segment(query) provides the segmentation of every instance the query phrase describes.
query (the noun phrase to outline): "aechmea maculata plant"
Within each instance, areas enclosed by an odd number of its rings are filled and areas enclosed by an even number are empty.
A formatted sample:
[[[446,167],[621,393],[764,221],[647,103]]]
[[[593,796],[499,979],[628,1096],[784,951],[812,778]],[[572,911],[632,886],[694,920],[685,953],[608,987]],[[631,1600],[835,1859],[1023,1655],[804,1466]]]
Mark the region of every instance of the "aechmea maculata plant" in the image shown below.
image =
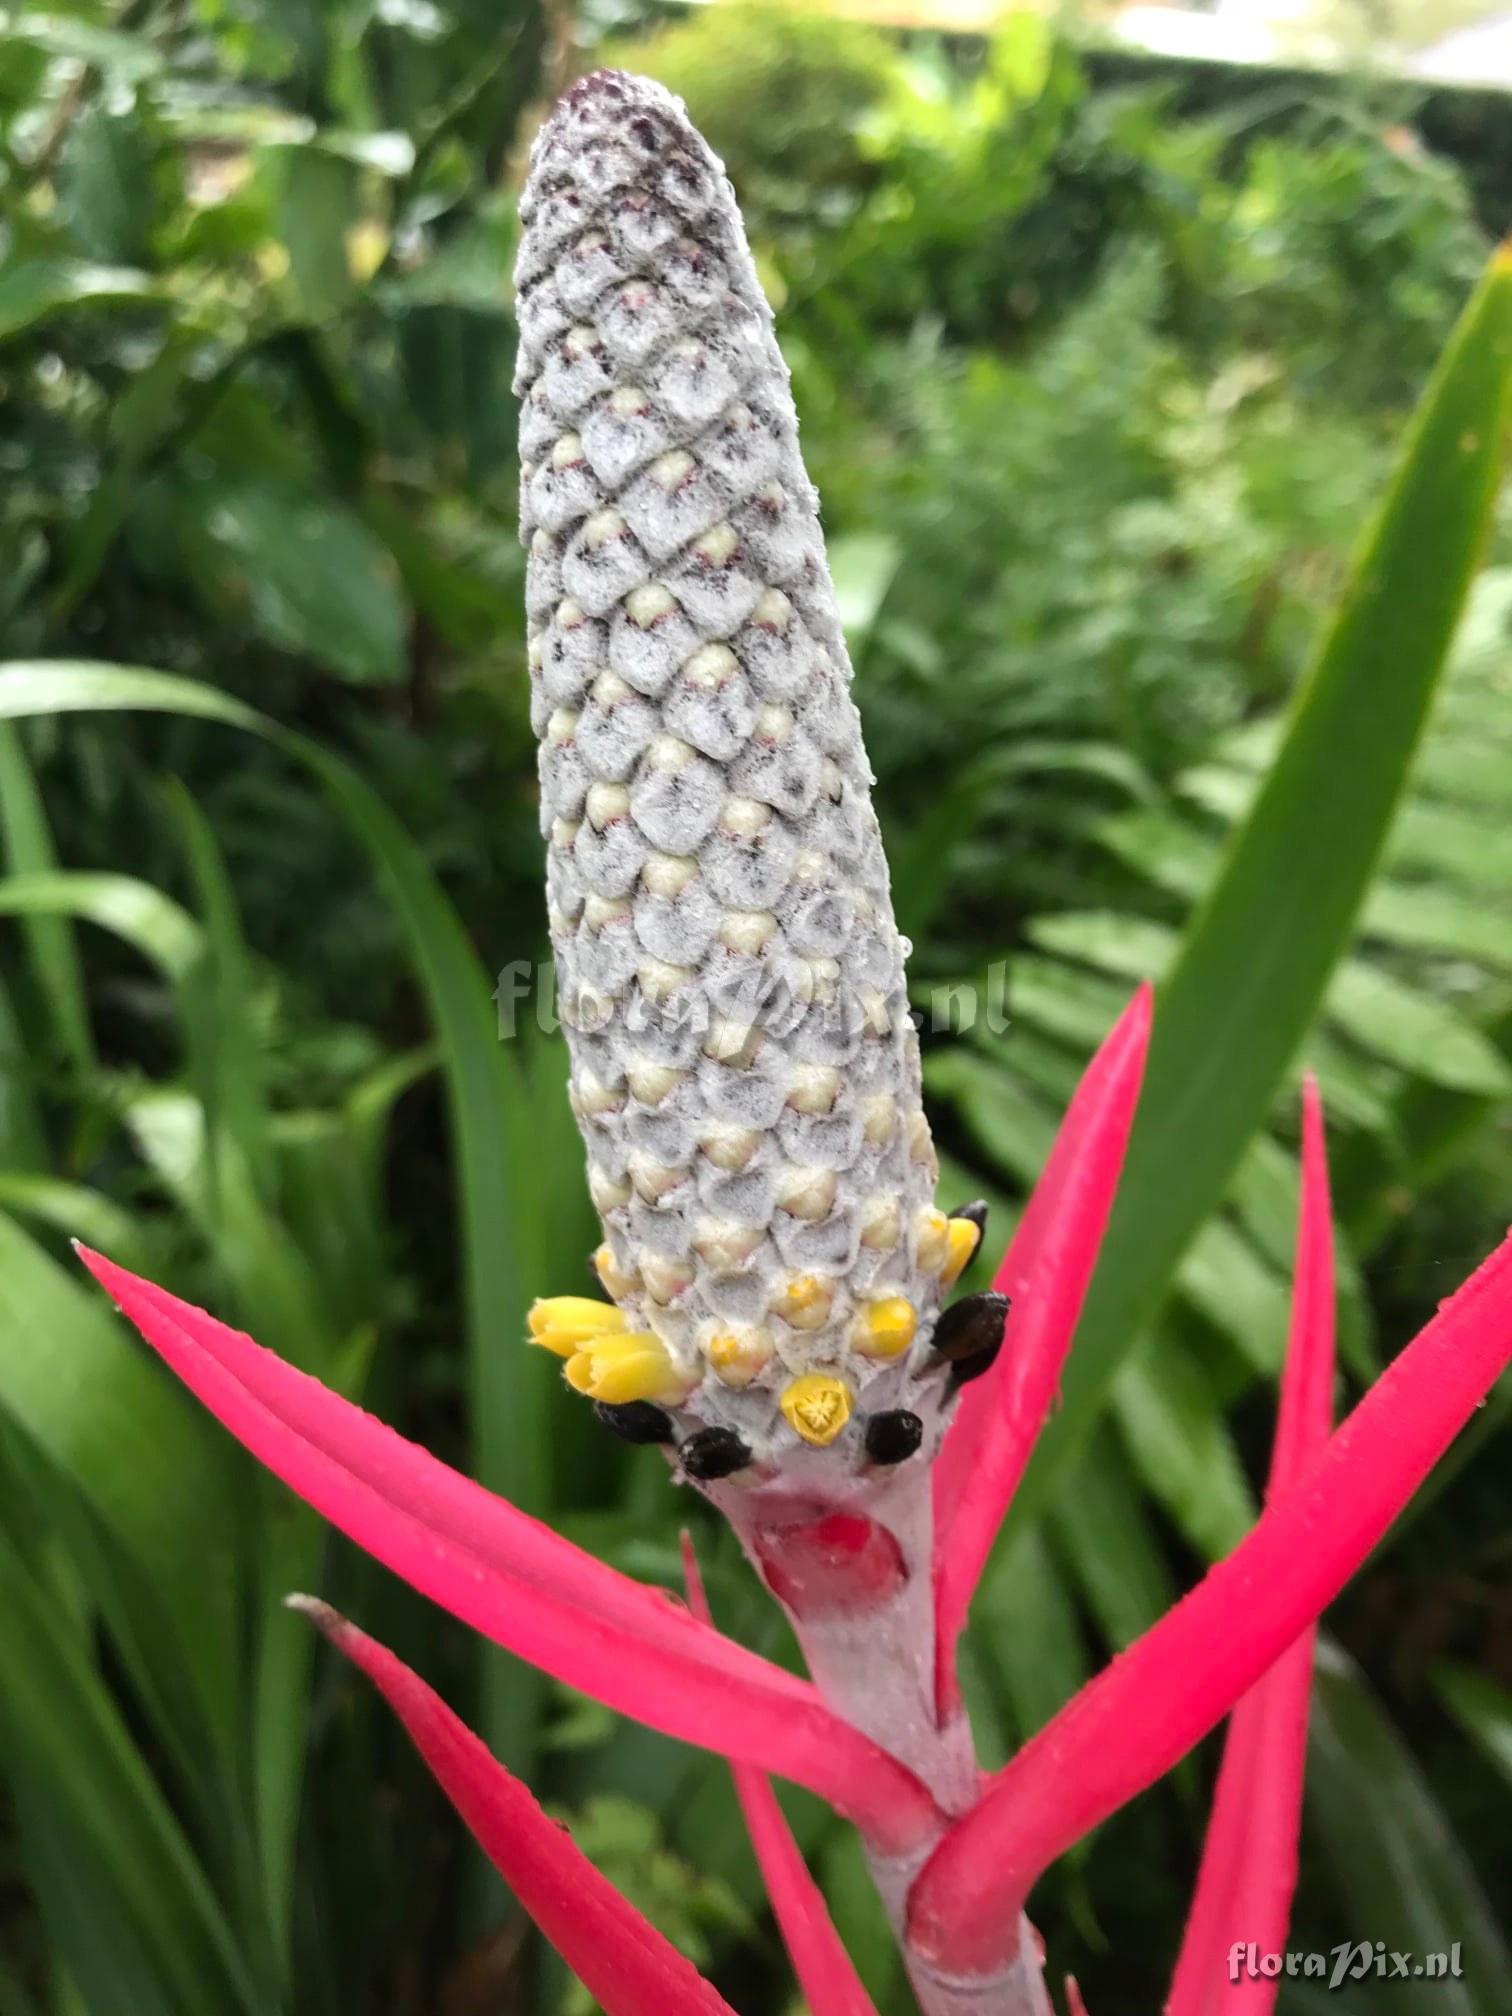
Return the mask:
[[[955,1679],[955,1647],[977,1579],[1055,1394],[1116,1187],[1142,1074],[1153,1003],[1141,988],[1089,1067],[989,1292],[944,1302],[984,1231],[979,1209],[941,1213],[891,907],[844,653],[784,372],[727,183],[678,104],[653,84],[601,73],[567,94],[533,153],[520,258],[523,508],[550,911],[580,1121],[605,1237],[593,1261],[604,1293],[538,1303],[528,1327],[615,1431],[664,1448],[677,1476],[714,1502],[793,1623],[813,1679],[799,1679],[714,1630],[690,1563],[690,1607],[616,1573],[221,1323],[93,1254],[82,1257],[156,1351],[251,1452],[348,1535],[467,1625],[616,1710],[729,1758],[782,1929],[815,2016],[863,2016],[868,2006],[765,1783],[774,1772],[822,1796],[859,1827],[925,2016],[1048,2016],[1042,1956],[1023,1907],[1043,1870],[1235,1711],[1193,1917],[1168,2006],[1174,2016],[1269,2009],[1275,1983],[1215,1983],[1225,1933],[1282,1938],[1293,1884],[1311,1629],[1512,1357],[1512,1241],[1453,1296],[1331,1436],[1332,1253],[1319,1109],[1308,1091],[1295,1309],[1271,1490],[1253,1534],[990,1778],[979,1774]],[[726,2005],[608,1886],[414,1674],[323,1604],[297,1601],[385,1694],[506,1880],[611,2016],[722,2010]]]

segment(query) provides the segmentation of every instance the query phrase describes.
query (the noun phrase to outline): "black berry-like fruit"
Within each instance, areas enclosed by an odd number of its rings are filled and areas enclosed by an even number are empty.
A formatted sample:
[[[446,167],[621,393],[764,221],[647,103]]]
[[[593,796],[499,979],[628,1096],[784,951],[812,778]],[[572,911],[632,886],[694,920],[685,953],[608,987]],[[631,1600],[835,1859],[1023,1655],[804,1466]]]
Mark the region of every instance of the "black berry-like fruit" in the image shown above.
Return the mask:
[[[595,1403],[594,1410],[598,1419],[622,1438],[634,1444],[665,1444],[673,1439],[673,1426],[669,1417],[663,1409],[649,1402],[637,1401],[623,1404]]]
[[[682,1443],[679,1452],[679,1459],[686,1475],[698,1481],[717,1481],[745,1467],[751,1462],[751,1451],[739,1434],[727,1427],[715,1426],[700,1431]]]
[[[877,1414],[868,1421],[865,1436],[865,1450],[871,1462],[882,1466],[900,1463],[915,1454],[922,1442],[923,1424],[919,1416],[909,1410],[897,1409]]]

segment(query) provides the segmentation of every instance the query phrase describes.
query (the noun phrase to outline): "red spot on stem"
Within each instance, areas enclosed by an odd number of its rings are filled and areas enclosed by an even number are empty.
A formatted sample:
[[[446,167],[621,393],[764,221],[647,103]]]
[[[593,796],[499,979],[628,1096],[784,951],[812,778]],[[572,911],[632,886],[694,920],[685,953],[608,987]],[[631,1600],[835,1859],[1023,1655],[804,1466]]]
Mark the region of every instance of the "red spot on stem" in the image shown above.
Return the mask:
[[[898,1541],[887,1529],[865,1516],[834,1511],[806,1524],[759,1526],[754,1539],[762,1573],[770,1589],[795,1617],[805,1619],[866,1613],[885,1602],[902,1587],[907,1573]]]

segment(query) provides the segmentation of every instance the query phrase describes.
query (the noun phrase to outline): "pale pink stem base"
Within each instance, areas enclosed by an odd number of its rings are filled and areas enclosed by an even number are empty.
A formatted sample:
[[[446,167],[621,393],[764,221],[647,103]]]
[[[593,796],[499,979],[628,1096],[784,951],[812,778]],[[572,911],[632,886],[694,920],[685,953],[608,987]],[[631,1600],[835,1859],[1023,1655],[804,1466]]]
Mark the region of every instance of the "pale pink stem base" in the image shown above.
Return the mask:
[[[813,1494],[726,1485],[707,1490],[734,1529],[758,1574],[786,1610],[814,1681],[829,1706],[911,1770],[933,1795],[945,1817],[964,1813],[976,1795],[980,1778],[966,1715],[954,1711],[942,1722],[937,1716],[934,1655],[936,1615],[932,1582],[933,1500],[929,1471],[922,1465],[848,1481],[844,1498],[824,1504]],[[938,1967],[906,1940],[908,1893],[941,1835],[937,1835],[901,1856],[865,1841],[869,1868],[900,1945],[922,2016],[1052,2016],[1038,1937],[1024,1919],[1013,1959],[986,1974],[963,1980]]]

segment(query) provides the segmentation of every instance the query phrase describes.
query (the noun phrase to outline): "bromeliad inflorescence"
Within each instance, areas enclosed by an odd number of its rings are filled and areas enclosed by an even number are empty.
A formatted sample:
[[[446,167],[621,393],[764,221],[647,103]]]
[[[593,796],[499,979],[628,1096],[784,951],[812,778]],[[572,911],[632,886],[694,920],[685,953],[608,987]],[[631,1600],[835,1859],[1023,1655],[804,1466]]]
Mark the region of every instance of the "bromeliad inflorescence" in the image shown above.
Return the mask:
[[[835,1476],[930,1454],[963,1376],[985,1367],[1003,1331],[1000,1301],[936,1319],[983,1231],[980,1206],[949,1216],[935,1206],[936,1163],[920,1094],[918,1054],[847,657],[785,371],[729,184],[677,103],[657,85],[601,72],[570,90],[537,142],[523,199],[518,269],[523,533],[550,921],[578,1115],[606,1240],[594,1263],[612,1303],[544,1302],[531,1313],[532,1336],[565,1357],[567,1379],[632,1439],[668,1441],[687,1476],[704,1484],[744,1471],[833,1493]]]
[[[519,303],[532,698],[539,733],[550,916],[591,1183],[606,1235],[594,1263],[607,1298],[567,1295],[535,1305],[529,1331],[620,1434],[658,1444],[720,1509],[795,1626],[812,1683],[755,1656],[711,1627],[690,1560],[688,1608],[615,1572],[211,1317],[91,1253],[82,1257],[164,1360],[260,1460],[361,1545],[463,1621],[573,1688],[729,1759],[776,1913],[814,2016],[873,2016],[765,1781],[770,1771],[812,1790],[857,1825],[926,2016],[1049,2016],[1042,1957],[1023,1908],[1040,1873],[1237,1709],[1168,2016],[1265,2015],[1275,1982],[1225,1983],[1218,1958],[1236,1936],[1282,1945],[1294,1873],[1313,1626],[1512,1358],[1512,1239],[1477,1271],[1331,1434],[1332,1252],[1321,1108],[1308,1087],[1293,1316],[1271,1488],[1254,1532],[991,1777],[977,1769],[954,1654],[977,1580],[1055,1394],[1115,1192],[1141,1079],[1153,1003],[1141,988],[1089,1066],[988,1293],[941,1306],[984,1231],[980,1207],[940,1213],[902,965],[842,643],[783,368],[727,183],[677,103],[655,85],[602,73],[570,91],[538,140],[525,198]],[[294,1599],[385,1695],[506,1881],[611,2016],[721,2016],[726,2004],[622,1899],[412,1672],[314,1598]]]

